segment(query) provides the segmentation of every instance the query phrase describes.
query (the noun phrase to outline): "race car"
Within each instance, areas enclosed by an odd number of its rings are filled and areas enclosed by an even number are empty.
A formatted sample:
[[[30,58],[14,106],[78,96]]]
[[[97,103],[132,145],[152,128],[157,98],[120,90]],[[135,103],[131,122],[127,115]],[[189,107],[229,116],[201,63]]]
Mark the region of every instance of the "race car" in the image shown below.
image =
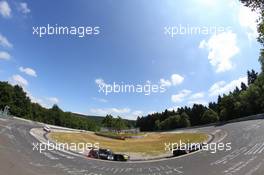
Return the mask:
[[[114,157],[112,151],[108,149],[100,149],[102,148],[98,149],[92,148],[89,152],[88,157],[100,159],[109,160],[114,160]]]
[[[204,144],[194,144],[189,147],[185,149],[183,149],[180,147],[175,147],[173,150],[173,156],[178,156],[191,153],[197,151],[201,149]]]
[[[182,155],[190,153],[188,152],[190,151],[186,149],[174,148],[173,152],[173,156],[178,156]]]
[[[125,154],[114,154],[114,160],[117,161],[128,161],[129,160],[129,156]]]
[[[100,159],[106,160],[117,161],[125,161],[129,160],[129,156],[124,154],[117,154],[113,153],[110,149],[103,149],[101,148],[97,149],[93,148],[89,151],[88,156],[88,157]]]
[[[98,155],[100,159],[109,160],[114,160],[114,156],[113,152],[109,149],[100,149],[99,148]]]
[[[51,133],[51,130],[49,126],[45,125],[43,128],[43,130],[49,133],[50,131]]]

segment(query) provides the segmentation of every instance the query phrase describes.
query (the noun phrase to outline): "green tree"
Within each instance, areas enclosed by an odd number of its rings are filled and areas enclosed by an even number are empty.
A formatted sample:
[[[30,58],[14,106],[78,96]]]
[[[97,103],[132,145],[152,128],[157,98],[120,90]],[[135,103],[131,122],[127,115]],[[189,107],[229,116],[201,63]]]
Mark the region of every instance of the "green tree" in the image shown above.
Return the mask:
[[[114,117],[111,115],[106,115],[106,116],[103,120],[102,122],[103,126],[111,130],[114,126]]]
[[[241,82],[241,91],[243,91],[247,90],[247,87],[245,83],[243,82]]]
[[[251,71],[247,71],[248,83],[248,85],[250,85],[254,83],[258,76],[258,73],[256,72],[252,69]]]
[[[222,99],[220,105],[219,103],[220,107],[220,119],[221,121],[225,121],[228,120],[233,119],[235,118],[234,114],[234,110],[235,106],[234,107],[235,102],[233,97],[231,96],[233,95],[224,95]]]
[[[173,115],[175,116],[171,116],[166,119],[160,123],[160,129],[162,130],[166,130],[175,129],[180,127],[180,117],[181,119],[180,115]]]
[[[161,128],[161,124],[160,120],[156,120],[155,123],[155,130],[160,130]]]
[[[120,117],[118,115],[117,119],[114,120],[114,122],[113,126],[114,124],[113,128],[118,132],[119,132],[124,129],[126,129],[126,126],[124,120]]]
[[[179,123],[180,127],[188,127],[192,124],[190,124],[189,115],[188,117],[187,113],[183,112],[180,116],[180,118]]]
[[[211,109],[209,109],[206,111],[205,112],[202,117],[202,122],[205,124],[217,122],[219,121],[219,117],[217,113]]]
[[[5,109],[3,108],[7,105],[11,107],[13,107],[13,103],[12,105],[13,101],[12,99],[13,93],[13,87],[6,82],[1,82],[0,85],[0,109]]]

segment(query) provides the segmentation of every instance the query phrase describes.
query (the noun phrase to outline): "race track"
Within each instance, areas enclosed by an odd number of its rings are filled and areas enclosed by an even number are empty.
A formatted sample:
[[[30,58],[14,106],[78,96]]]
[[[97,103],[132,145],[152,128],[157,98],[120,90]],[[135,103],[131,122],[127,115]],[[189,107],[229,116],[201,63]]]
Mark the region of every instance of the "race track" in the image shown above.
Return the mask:
[[[157,161],[133,162],[112,162],[89,159],[58,151],[46,151],[41,154],[37,151],[33,151],[33,143],[39,142],[29,133],[32,128],[41,127],[40,125],[33,122],[28,122],[15,119],[0,119],[0,175],[89,175],[142,175],[175,175],[179,174],[190,175],[264,175],[264,121],[261,115],[258,119],[231,123],[219,126],[209,126],[197,129],[204,132],[213,133],[221,131],[227,134],[217,140],[225,143],[231,142],[232,147],[232,151],[221,151],[214,154],[207,151],[201,151],[190,155],[177,158]]]

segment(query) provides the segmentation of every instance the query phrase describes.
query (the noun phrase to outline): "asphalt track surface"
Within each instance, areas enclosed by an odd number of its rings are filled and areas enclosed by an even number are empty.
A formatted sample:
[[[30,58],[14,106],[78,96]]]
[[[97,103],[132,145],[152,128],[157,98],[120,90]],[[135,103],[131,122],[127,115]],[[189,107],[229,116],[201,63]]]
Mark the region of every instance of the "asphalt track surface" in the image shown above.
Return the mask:
[[[230,123],[219,126],[210,126],[197,129],[204,132],[212,133],[219,131],[223,131],[227,134],[218,141],[225,143],[231,142],[232,151],[219,151],[214,154],[207,151],[202,151],[189,155],[177,158],[157,161],[141,162],[129,162],[125,163],[119,162],[102,161],[84,158],[58,151],[45,151],[43,154],[33,150],[33,143],[39,142],[28,132],[33,128],[40,127],[39,125],[33,122],[31,123],[14,119],[0,119],[0,175],[114,175],[179,175],[177,174],[186,175],[264,175],[264,119],[259,119]]]

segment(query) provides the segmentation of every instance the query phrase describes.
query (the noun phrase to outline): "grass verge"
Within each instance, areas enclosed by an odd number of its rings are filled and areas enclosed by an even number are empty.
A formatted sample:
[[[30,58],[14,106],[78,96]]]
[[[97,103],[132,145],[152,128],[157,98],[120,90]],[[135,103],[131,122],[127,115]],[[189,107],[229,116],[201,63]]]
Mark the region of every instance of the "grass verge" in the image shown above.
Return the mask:
[[[93,133],[73,133],[53,132],[48,135],[51,139],[61,143],[69,143],[67,144],[74,143],[94,143],[98,142],[102,148],[108,148],[115,152],[128,153],[134,153],[144,155],[149,155],[153,156],[162,154],[166,153],[165,148],[165,143],[177,143],[181,142],[190,143],[200,143],[207,140],[208,138],[207,134],[197,133],[147,133],[143,138],[137,139],[132,139],[120,140],[103,137],[97,135]]]

